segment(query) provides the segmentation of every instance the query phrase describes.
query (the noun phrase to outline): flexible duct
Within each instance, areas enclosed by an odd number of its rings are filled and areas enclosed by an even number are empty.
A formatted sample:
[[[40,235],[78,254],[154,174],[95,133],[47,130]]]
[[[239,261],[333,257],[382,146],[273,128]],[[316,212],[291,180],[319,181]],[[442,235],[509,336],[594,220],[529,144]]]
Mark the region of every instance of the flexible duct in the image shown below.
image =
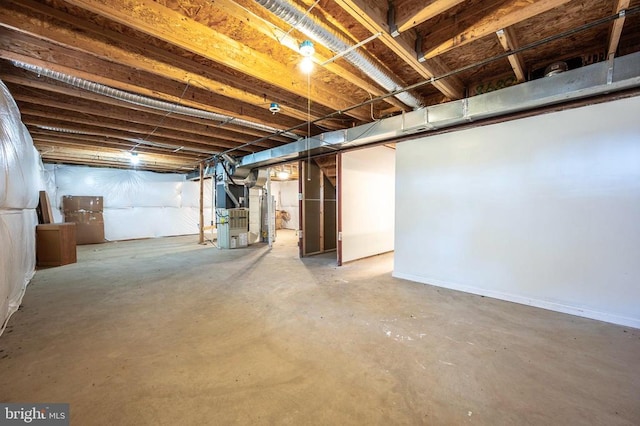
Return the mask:
[[[192,152],[206,154],[210,154],[211,152],[207,150],[188,147],[184,147],[184,146],[176,148],[176,146],[172,145],[154,142],[146,140],[139,138],[125,138],[123,139],[138,145],[143,145],[155,147],[170,150],[173,152],[181,151],[184,152]],[[90,135],[89,133],[81,131],[77,131],[69,129],[57,127],[37,125],[34,127],[44,130],[53,132],[62,133],[84,135]]]
[[[335,34],[316,23],[302,11],[290,4],[285,0],[255,0],[262,6],[312,39],[337,53],[343,52],[352,46],[342,36]],[[401,85],[397,83],[394,79],[379,68],[367,58],[356,51],[352,51],[344,54],[344,58],[371,77],[372,79],[386,90],[390,92],[400,89]],[[417,108],[422,106],[420,101],[409,93],[403,92],[394,96],[410,107]]]
[[[282,135],[294,139],[299,139],[298,135],[290,132],[283,132],[276,128],[242,119],[232,117],[221,114],[183,106],[142,96],[117,89],[94,82],[37,66],[17,61],[11,61],[13,65],[37,74],[86,90],[122,101],[166,112],[179,114],[193,117],[225,122],[232,122],[236,125],[278,135]]]

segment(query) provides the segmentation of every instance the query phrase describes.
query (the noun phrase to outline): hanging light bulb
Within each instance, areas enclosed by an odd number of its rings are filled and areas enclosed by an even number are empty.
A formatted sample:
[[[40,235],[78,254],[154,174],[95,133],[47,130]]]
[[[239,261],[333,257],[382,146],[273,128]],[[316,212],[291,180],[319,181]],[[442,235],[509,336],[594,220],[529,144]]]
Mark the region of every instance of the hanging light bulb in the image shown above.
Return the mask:
[[[300,68],[303,73],[307,74],[311,73],[314,67],[314,65],[313,60],[309,57],[304,57],[300,63]]]
[[[130,152],[130,161],[132,165],[136,165],[139,164],[140,160],[140,159],[137,152]]]
[[[305,40],[300,44],[299,48],[299,52],[302,56],[306,57],[310,57],[315,53],[315,49],[313,43],[309,40]]]
[[[278,179],[283,180],[284,180],[288,179],[290,175],[289,174],[287,171],[283,170],[282,171],[278,171],[277,174]]]

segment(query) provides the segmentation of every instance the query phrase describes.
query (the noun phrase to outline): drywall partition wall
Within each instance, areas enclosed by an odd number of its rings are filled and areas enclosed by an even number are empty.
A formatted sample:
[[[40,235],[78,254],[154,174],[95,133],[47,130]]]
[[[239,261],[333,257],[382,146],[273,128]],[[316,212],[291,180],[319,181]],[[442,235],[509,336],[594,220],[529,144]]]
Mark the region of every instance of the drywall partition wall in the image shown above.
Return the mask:
[[[640,156],[640,96],[400,143],[397,148],[396,203],[396,234],[394,276],[635,327],[640,327]]]
[[[19,307],[26,287],[35,272],[35,230],[37,223],[35,208],[38,202],[38,192],[43,186],[41,175],[42,167],[39,155],[35,149],[31,138],[26,128],[21,121],[19,110],[6,86],[0,80],[0,261],[0,335],[4,330],[9,318]]]
[[[199,182],[186,180],[183,174],[165,174],[134,170],[52,165],[47,164],[46,171],[47,189],[56,221],[62,221],[61,200],[64,195],[87,195],[104,197],[104,206],[105,238],[109,241],[154,237],[197,234],[199,230]],[[210,226],[212,219],[212,200],[211,179],[206,179],[204,188],[205,226]]]
[[[342,228],[341,232],[342,240],[342,263],[390,251],[394,248],[395,169],[395,149],[383,146],[376,147],[343,153],[341,163],[341,196]]]
[[[277,210],[286,212],[289,220],[282,220],[282,227],[285,229],[299,229],[299,210],[298,187],[298,180],[290,180],[288,181],[271,181],[272,191],[276,201],[276,208]]]

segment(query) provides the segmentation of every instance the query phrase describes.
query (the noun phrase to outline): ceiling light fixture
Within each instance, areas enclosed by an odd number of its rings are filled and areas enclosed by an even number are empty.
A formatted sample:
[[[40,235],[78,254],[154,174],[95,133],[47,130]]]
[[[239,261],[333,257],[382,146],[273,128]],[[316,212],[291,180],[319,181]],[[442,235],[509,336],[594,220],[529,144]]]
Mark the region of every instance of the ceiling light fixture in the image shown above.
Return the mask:
[[[300,44],[299,48],[299,52],[302,56],[306,57],[310,57],[315,53],[315,49],[313,44],[314,43],[309,40],[305,40]]]
[[[280,107],[278,103],[274,102],[273,101],[270,105],[269,110],[274,114],[278,113],[280,111]]]
[[[313,60],[309,57],[304,57],[300,63],[300,68],[302,72],[306,74],[310,74],[313,70],[314,66]]]
[[[130,160],[131,164],[135,166],[135,165],[139,164],[140,160],[140,159],[137,152],[130,152]]]
[[[283,180],[285,180],[289,178],[290,174],[286,171],[278,171],[277,174],[277,178]]]
[[[314,67],[312,57],[315,52],[314,44],[309,40],[304,40],[299,47],[299,52],[303,57],[303,58],[300,64],[300,68],[302,72],[306,74],[310,74]]]

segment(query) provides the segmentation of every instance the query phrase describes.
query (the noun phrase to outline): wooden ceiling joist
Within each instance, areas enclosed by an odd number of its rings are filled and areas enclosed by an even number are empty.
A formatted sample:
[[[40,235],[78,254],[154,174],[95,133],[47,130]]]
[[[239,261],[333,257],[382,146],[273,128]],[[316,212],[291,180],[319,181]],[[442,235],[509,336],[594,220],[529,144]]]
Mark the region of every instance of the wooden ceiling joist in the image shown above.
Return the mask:
[[[157,121],[143,122],[138,118],[134,121],[127,119],[125,114],[112,113],[108,116],[98,115],[90,111],[79,111],[75,105],[62,103],[50,100],[40,100],[31,96],[23,96],[19,94],[15,97],[23,113],[39,114],[54,120],[64,120],[93,125],[98,125],[112,129],[127,131],[131,134],[164,136],[179,141],[192,141],[204,144],[210,142],[218,147],[231,148],[238,145],[243,139],[227,135],[224,130],[211,131],[206,134],[198,134],[185,128],[177,129],[164,122],[160,125]],[[279,145],[265,140],[260,147],[274,147]],[[56,108],[49,108],[51,106]]]
[[[236,146],[245,139],[223,129],[219,129],[199,132],[193,124],[189,125],[183,122],[166,120],[160,122],[157,117],[149,114],[149,119],[144,119],[144,114],[137,114],[134,118],[125,112],[109,106],[103,108],[102,112],[107,119],[96,115],[82,105],[81,99],[74,103],[65,103],[55,100],[39,98],[31,95],[23,95],[19,92],[13,96],[20,106],[21,111],[28,112],[33,111],[35,105],[46,107],[51,111],[70,112],[83,115],[92,119],[94,124],[99,121],[101,125],[108,124],[111,119],[116,123],[121,123],[122,128],[131,129],[127,124],[148,126],[148,134],[157,128],[161,132],[172,132],[177,140],[186,140],[181,135],[193,136],[198,141],[210,139],[215,139],[218,146],[229,148]],[[269,141],[263,141],[255,145],[261,147],[274,147],[279,145]],[[154,134],[160,134],[157,130]]]
[[[56,162],[76,164],[86,164],[90,163],[101,166],[114,167],[131,168],[130,160],[123,151],[104,148],[96,148],[92,149],[61,146],[55,146],[36,143],[36,147],[40,152],[44,160],[54,158]],[[139,155],[140,159],[140,164],[135,168],[143,170],[148,169],[170,171],[178,169],[186,171],[194,168],[198,161],[178,161],[173,157],[169,157],[161,155],[143,153]]]
[[[273,59],[268,55],[250,48],[225,35],[197,22],[188,20],[181,14],[150,0],[111,0],[106,4],[98,0],[66,0],[70,4],[101,15],[121,24],[188,51],[258,79],[263,80],[272,85],[306,98],[308,94],[306,78],[294,68],[290,68]],[[315,102],[335,110],[343,110],[353,105],[352,101],[339,93],[335,93],[331,88],[321,81],[315,81],[308,89]],[[368,118],[367,111],[351,110],[347,114],[365,122]]]
[[[235,101],[242,101],[250,107],[260,105],[264,113],[267,109],[263,97],[228,85],[221,84],[217,81],[207,77],[208,70],[202,65],[194,73],[174,64],[180,64],[184,59],[164,52],[162,60],[150,56],[149,48],[133,41],[129,38],[125,44],[122,36],[78,19],[72,19],[56,10],[30,0],[20,0],[26,2],[30,9],[0,7],[0,25],[12,28],[19,32],[44,39],[69,49],[81,51],[92,56],[137,70],[179,82],[185,85],[190,84],[199,89],[204,89]],[[279,114],[306,121],[307,115],[296,108],[283,108]],[[43,16],[37,21],[29,11]],[[46,19],[51,16],[56,19]],[[63,21],[68,26],[62,26]],[[314,119],[319,116],[314,114]],[[296,125],[289,122],[290,126]],[[81,28],[82,32],[76,30]]]
[[[129,141],[130,145],[135,145],[141,140],[155,141],[160,144],[169,147],[177,148],[181,146],[190,146],[207,152],[211,155],[221,152],[236,145],[217,140],[195,139],[185,135],[181,140],[178,133],[171,133],[167,130],[152,132],[153,128],[141,133],[135,133],[135,129],[126,127],[126,123],[113,121],[107,122],[108,128],[97,126],[95,118],[67,115],[59,112],[55,114],[26,107],[22,113],[25,124],[46,127],[53,119],[63,129],[87,135],[96,135]]]
[[[80,111],[94,112],[109,117],[113,108],[129,116],[130,120],[134,121],[139,118],[146,121],[150,124],[158,125],[162,122],[175,129],[210,136],[214,134],[224,139],[242,143],[249,136],[257,139],[268,134],[251,128],[237,126],[230,122],[222,126],[220,122],[214,122],[204,119],[175,113],[168,115],[164,111],[129,103],[112,98],[103,96],[72,87],[60,82],[43,78],[38,78],[34,75],[22,70],[13,70],[11,75],[5,67],[0,66],[0,78],[6,83],[11,83],[18,87],[30,88],[38,91],[43,103],[49,104],[53,98],[65,103],[75,103],[80,107]],[[269,148],[292,141],[291,139],[280,136],[273,136],[267,141],[256,143],[256,146]],[[16,88],[15,92],[19,95],[25,93]],[[131,114],[131,110],[135,110],[135,114]]]
[[[401,0],[392,3],[395,8],[395,12],[396,20],[395,24],[397,33],[402,33],[450,9],[465,0],[430,0],[426,1],[416,0]]]
[[[47,144],[52,147],[68,147],[76,149],[88,149],[91,147],[92,150],[108,149],[117,150],[123,152],[128,152],[133,148],[123,142],[117,140],[101,138],[83,138],[63,137],[45,132],[29,129],[33,134],[34,143],[41,145]],[[171,151],[165,149],[147,145],[140,145],[135,148],[136,152],[151,154],[162,155],[185,162],[193,162],[198,160],[208,158],[205,154],[196,153],[187,150]]]
[[[512,27],[508,27],[497,31],[496,34],[501,45],[506,52],[514,51],[520,47]],[[526,72],[521,54],[513,54],[508,56],[508,60],[512,68],[518,82],[523,82],[526,78]]]
[[[617,50],[624,25],[626,17],[625,16],[621,16],[613,22],[609,38],[609,42],[607,52],[607,57],[610,58],[615,55]],[[626,10],[630,4],[630,0],[615,0],[614,13],[619,14],[622,10]]]
[[[497,32],[501,29],[506,28],[545,12],[560,6],[571,0],[533,0],[526,2],[519,0],[507,0],[496,10],[490,14],[485,16],[443,43],[426,49],[424,52],[424,58],[433,58],[446,52]]]
[[[368,75],[343,57],[315,68],[309,76],[300,72],[299,43],[309,36],[253,0],[0,0],[0,78],[14,97],[34,141],[46,161],[130,168],[128,151],[133,147],[144,156],[142,170],[186,172],[222,150],[238,155],[279,147],[298,138],[333,130],[341,131],[410,109]],[[513,73],[520,82],[557,60],[582,59],[583,65],[640,51],[640,28],[635,10],[640,0],[337,0],[333,1],[295,0],[294,4],[302,10],[314,5],[310,14],[317,24],[345,39],[401,87],[413,87],[410,93],[426,107],[503,86],[503,77]],[[552,41],[514,55],[519,47],[611,17],[612,10],[621,16],[609,25],[592,26],[578,36]],[[318,64],[339,54],[317,42],[313,60]],[[106,86],[105,90],[90,91],[69,80],[76,78]],[[113,88],[126,92],[129,99],[111,97]],[[26,71],[11,60],[43,68]],[[486,61],[505,51],[508,61]],[[291,133],[275,135],[274,129],[293,129]],[[279,104],[277,115],[268,110],[272,102]],[[155,106],[137,101],[158,100]],[[52,75],[47,70],[64,74],[71,78]],[[371,106],[365,102],[374,97],[379,98]],[[207,119],[199,115],[201,111],[211,112]],[[187,107],[178,114],[175,105]]]
[[[69,76],[73,76],[105,86],[146,97],[163,101],[173,105],[179,105],[220,114],[227,117],[235,117],[265,125],[272,126],[271,115],[267,108],[250,105],[239,106],[232,99],[224,97],[195,86],[187,86],[177,82],[167,80],[140,70],[132,70],[126,67],[86,55],[82,61],[58,48],[37,42],[38,44],[32,45],[13,38],[10,43],[0,42],[0,53],[3,57],[61,73]],[[281,116],[278,121],[283,124],[283,128],[287,128],[302,124],[301,120]],[[23,51],[36,51],[40,52],[37,58],[19,53]]]
[[[394,38],[390,33],[389,25],[386,21],[386,10],[384,13],[379,9],[361,0],[336,0],[336,3],[373,34],[382,33],[379,39],[408,65],[426,80],[445,74],[448,70],[438,61],[419,62],[417,51],[401,37]],[[435,81],[433,85],[446,96],[451,99],[461,99],[464,95],[463,84],[455,78],[447,78],[449,79]]]
[[[292,40],[290,35],[284,38],[285,32],[279,27],[267,21],[252,13],[242,6],[232,0],[216,0],[215,7],[221,9],[226,13],[242,22],[246,22],[250,26],[261,34],[271,39],[274,43],[281,44],[297,52],[299,47],[295,40]],[[386,93],[377,86],[367,81],[334,62],[323,65],[325,68],[335,74],[339,75],[346,80],[366,91],[374,96],[380,96]],[[408,110],[407,106],[393,97],[385,98],[386,102],[402,110]],[[317,63],[324,63],[332,58],[328,56],[323,56],[320,52],[316,51],[314,58]]]

